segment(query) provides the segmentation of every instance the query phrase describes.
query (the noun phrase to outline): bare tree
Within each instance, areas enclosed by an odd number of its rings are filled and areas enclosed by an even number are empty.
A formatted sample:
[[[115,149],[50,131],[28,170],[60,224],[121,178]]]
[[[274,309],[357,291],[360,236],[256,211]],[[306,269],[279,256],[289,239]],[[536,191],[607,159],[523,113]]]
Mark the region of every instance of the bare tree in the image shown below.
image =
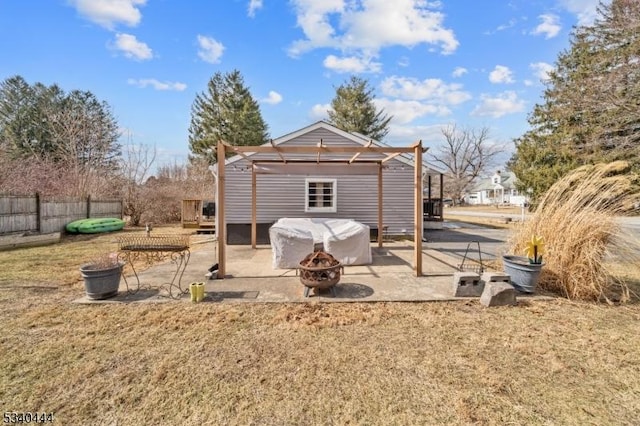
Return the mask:
[[[123,159],[121,168],[123,175],[123,191],[124,213],[130,217],[131,225],[138,226],[144,213],[149,207],[148,198],[143,185],[149,176],[151,168],[155,161],[156,155],[156,148],[145,145],[134,145],[129,142],[125,149],[125,155]]]
[[[462,199],[465,193],[479,176],[492,166],[496,156],[503,151],[504,147],[490,142],[490,132],[486,126],[479,129],[465,128],[459,128],[454,124],[443,128],[441,132],[445,139],[444,144],[439,146],[430,156],[434,162],[443,166],[446,171],[445,176],[445,193],[452,198],[456,204]]]
[[[55,196],[74,196],[75,183],[64,167],[60,164],[39,156],[33,156],[27,160],[19,159],[12,159],[4,155],[0,155],[0,193],[17,195],[30,194],[38,192],[44,195]]]
[[[143,220],[155,223],[166,223],[179,221],[181,217],[182,205],[182,199],[193,199],[214,200],[214,186],[213,177],[208,168],[208,161],[204,159],[193,159],[187,164],[176,163],[163,165],[158,168],[155,176],[149,178],[144,186],[144,197],[148,206],[143,215]]]

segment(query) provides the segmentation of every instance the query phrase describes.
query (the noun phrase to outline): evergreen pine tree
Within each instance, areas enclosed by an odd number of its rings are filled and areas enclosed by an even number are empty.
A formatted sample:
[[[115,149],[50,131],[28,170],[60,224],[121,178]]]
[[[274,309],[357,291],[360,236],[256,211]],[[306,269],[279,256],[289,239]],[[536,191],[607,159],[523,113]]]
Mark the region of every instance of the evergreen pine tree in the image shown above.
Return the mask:
[[[234,145],[260,145],[268,141],[268,128],[261,115],[258,103],[254,99],[245,84],[243,78],[238,70],[224,74],[218,72],[210,79],[206,91],[197,95],[192,107],[189,131],[189,146],[194,157],[207,159],[211,163],[216,162],[216,147],[219,139]]]
[[[531,191],[534,198],[542,194],[558,179],[576,166],[586,164],[624,159],[639,165],[640,141],[640,71],[638,65],[640,61],[640,2],[633,0],[612,0],[611,4],[600,4],[598,8],[598,18],[593,25],[578,27],[574,30],[570,48],[559,55],[554,71],[550,73],[542,104],[536,105],[528,120],[532,129],[516,140],[516,151],[508,166],[517,174],[521,190]]]
[[[389,130],[389,123],[392,117],[388,117],[383,110],[378,111],[373,103],[374,98],[373,91],[366,80],[352,76],[348,82],[341,85],[336,89],[336,94],[331,103],[331,109],[328,113],[330,123],[343,130],[349,132],[358,132],[372,139],[380,141],[386,136]]]

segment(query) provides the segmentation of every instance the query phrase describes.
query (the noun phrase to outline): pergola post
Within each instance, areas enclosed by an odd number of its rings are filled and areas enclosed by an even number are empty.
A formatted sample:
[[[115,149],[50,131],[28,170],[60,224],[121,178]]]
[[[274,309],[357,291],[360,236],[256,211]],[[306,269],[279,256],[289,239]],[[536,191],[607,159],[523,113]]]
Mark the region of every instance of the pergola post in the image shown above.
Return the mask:
[[[252,188],[252,202],[251,213],[252,217],[251,230],[251,245],[253,249],[257,249],[257,226],[256,222],[257,214],[257,191],[256,172],[252,162],[251,168]]]
[[[226,149],[222,141],[218,141],[217,148],[217,159],[218,171],[217,183],[218,205],[216,206],[217,210],[217,227],[216,231],[218,242],[218,267],[217,278],[222,280],[225,276],[226,264],[226,231],[225,208],[225,184],[226,180],[225,173],[225,167]]]
[[[423,206],[422,173],[423,172],[422,155],[423,151],[422,146],[422,141],[419,141],[414,148],[414,170],[415,174],[414,179],[414,187],[415,191],[414,196],[414,214],[414,245],[415,257],[414,261],[415,267],[415,272],[416,276],[422,276],[422,249],[423,227],[423,215],[422,210]]]
[[[384,228],[383,219],[383,165],[380,161],[378,169],[378,231],[377,237],[378,243],[378,247],[383,247],[383,226]]]
[[[439,190],[440,204],[440,210],[439,208],[440,214],[440,218],[443,222],[444,218],[444,203],[443,199],[444,195],[444,186],[443,175],[444,174],[440,173],[439,178],[440,192]]]

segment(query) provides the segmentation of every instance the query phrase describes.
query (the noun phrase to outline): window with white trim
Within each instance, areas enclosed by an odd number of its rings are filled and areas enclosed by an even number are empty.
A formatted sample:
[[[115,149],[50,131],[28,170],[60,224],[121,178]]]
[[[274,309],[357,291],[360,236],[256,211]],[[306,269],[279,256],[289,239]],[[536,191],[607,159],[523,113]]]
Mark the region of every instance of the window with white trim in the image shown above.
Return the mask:
[[[337,179],[305,178],[305,212],[337,212]]]

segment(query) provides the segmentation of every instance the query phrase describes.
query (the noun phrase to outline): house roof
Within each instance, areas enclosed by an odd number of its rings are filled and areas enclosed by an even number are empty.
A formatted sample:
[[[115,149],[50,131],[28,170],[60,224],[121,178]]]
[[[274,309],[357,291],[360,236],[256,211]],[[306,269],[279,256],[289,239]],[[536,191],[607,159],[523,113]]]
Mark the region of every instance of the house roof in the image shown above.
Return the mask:
[[[515,189],[517,180],[516,175],[512,172],[507,171],[500,173],[501,180],[499,185],[505,189]],[[494,175],[485,178],[472,189],[471,192],[477,192],[496,189],[497,185],[493,183]]]
[[[268,143],[263,144],[262,146],[268,146],[273,145],[278,146],[303,135],[319,129],[325,129],[340,136],[364,147],[370,143],[374,146],[383,147],[392,147],[392,146],[369,138],[357,132],[349,132],[342,130],[335,126],[325,121],[319,121],[290,133],[284,135]],[[412,167],[413,167],[413,155],[403,153],[394,158]],[[423,167],[430,173],[445,173],[440,168],[428,162],[423,160]],[[226,159],[225,164],[230,165],[244,158],[240,155],[236,155]],[[247,153],[244,157],[250,157],[256,153]]]

